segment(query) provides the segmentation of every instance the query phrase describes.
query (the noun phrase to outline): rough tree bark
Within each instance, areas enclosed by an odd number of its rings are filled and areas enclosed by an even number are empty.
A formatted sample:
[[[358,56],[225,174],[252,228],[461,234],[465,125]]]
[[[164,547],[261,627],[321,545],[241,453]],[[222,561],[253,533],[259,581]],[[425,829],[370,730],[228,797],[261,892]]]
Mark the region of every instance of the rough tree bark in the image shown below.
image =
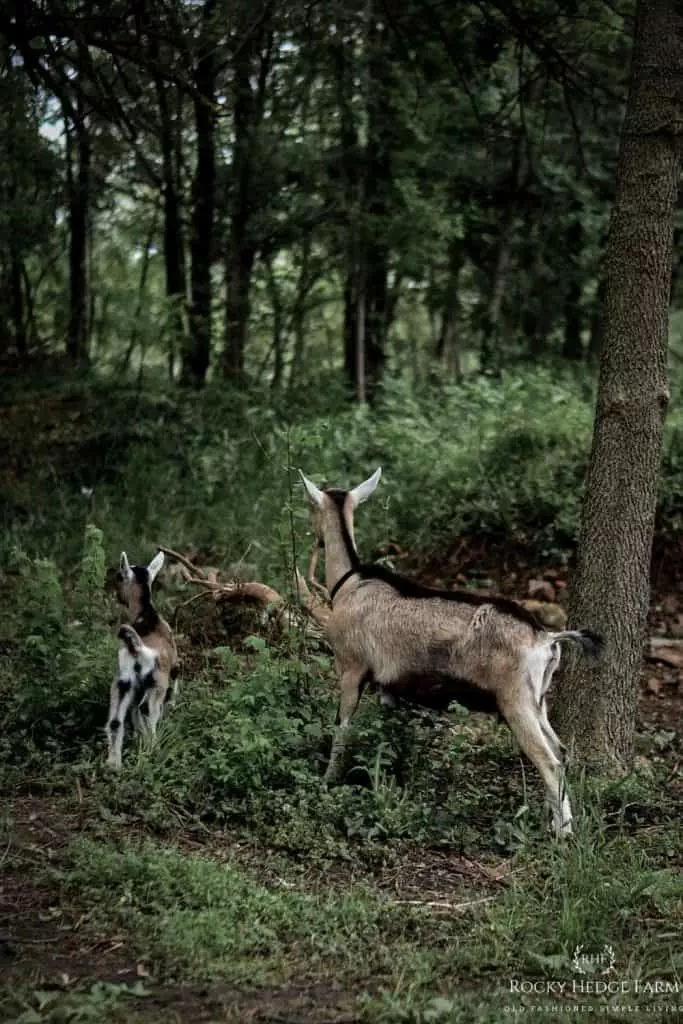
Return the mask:
[[[604,331],[594,437],[586,484],[577,567],[570,600],[570,622],[594,627],[607,641],[604,656],[597,664],[571,658],[559,683],[555,712],[560,733],[587,766],[611,772],[626,769],[632,760],[639,673],[649,600],[649,573],[661,451],[662,426],[668,398],[667,371],[667,327],[674,218],[680,173],[680,135],[683,130],[683,11],[676,0],[638,0],[629,93],[618,158],[616,194],[605,261]]]

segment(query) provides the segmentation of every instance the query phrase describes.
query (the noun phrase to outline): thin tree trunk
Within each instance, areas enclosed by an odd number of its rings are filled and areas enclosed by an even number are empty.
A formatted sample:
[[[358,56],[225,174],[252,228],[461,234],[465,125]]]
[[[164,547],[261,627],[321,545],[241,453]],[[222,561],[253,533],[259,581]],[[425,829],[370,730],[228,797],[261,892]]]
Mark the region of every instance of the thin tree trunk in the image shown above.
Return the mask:
[[[235,80],[233,167],[234,192],[226,257],[226,294],[223,374],[226,379],[238,383],[243,380],[245,372],[245,351],[249,325],[251,281],[256,258],[256,244],[252,234],[254,208],[252,196],[253,152],[255,137],[263,116],[267,81],[271,63],[273,39],[268,13],[257,30],[251,29],[251,35],[240,45],[235,61]],[[256,90],[252,84],[252,78],[258,68],[258,82]],[[255,63],[258,54],[261,64]],[[266,41],[265,53],[261,52]]]
[[[482,370],[500,369],[502,361],[500,346],[502,335],[501,313],[508,275],[512,260],[512,233],[518,206],[518,195],[524,187],[528,178],[529,166],[526,134],[523,131],[518,139],[513,193],[510,197],[502,219],[491,281],[491,289],[484,319],[480,358]]]
[[[530,83],[525,90],[520,79],[519,85],[520,125],[517,135],[513,160],[511,194],[501,220],[499,237],[491,280],[491,289],[484,317],[480,357],[481,369],[500,371],[502,363],[501,341],[504,335],[504,326],[502,322],[502,309],[509,272],[512,263],[513,241],[513,230],[519,210],[520,198],[528,183],[531,170],[531,160],[530,143],[524,115],[525,103],[533,104],[543,86],[540,78]]]
[[[144,245],[135,311],[134,313],[131,334],[128,346],[122,362],[122,372],[128,369],[134,351],[139,337],[140,321],[144,303],[149,264],[150,249],[156,233],[159,205],[155,206],[148,233]]]
[[[274,391],[280,388],[283,380],[284,356],[284,345],[283,316],[282,299],[271,259],[267,259],[266,264],[266,274],[273,319],[273,330],[272,349],[274,356],[274,362],[273,375],[271,379],[271,387]]]
[[[370,402],[375,399],[384,371],[391,309],[388,282],[390,251],[388,240],[388,224],[393,198],[392,145],[392,128],[397,117],[392,101],[391,63],[389,51],[389,29],[379,10],[375,12],[373,0],[369,0],[367,42],[367,69],[366,97],[368,138],[365,154],[362,179],[360,225],[362,250],[359,258],[363,269],[362,307],[365,323],[363,332],[365,359],[363,390]]]
[[[582,211],[581,204],[577,202],[572,207],[566,234],[566,250],[568,282],[565,298],[564,338],[562,356],[566,359],[576,361],[583,359],[581,300],[582,296],[582,280],[580,263],[583,244]]]
[[[461,369],[457,337],[458,317],[460,309],[459,294],[459,280],[464,260],[464,252],[462,243],[459,238],[452,238],[449,244],[448,255],[448,274],[441,316],[441,324],[436,347],[436,357],[446,370],[457,379],[461,379]]]
[[[30,345],[34,344],[39,341],[35,316],[35,310],[31,280],[24,261],[22,260],[20,264],[21,275],[24,289],[25,305],[26,312],[25,317],[25,336],[27,351]]]
[[[357,305],[355,321],[356,332],[355,345],[355,377],[356,389],[355,393],[358,404],[365,404],[367,397],[366,372],[367,355],[366,350],[366,302],[365,285],[362,274],[359,274],[357,293]]]
[[[303,366],[304,357],[306,311],[306,300],[311,284],[309,277],[309,271],[311,247],[311,240],[310,235],[306,235],[301,246],[300,268],[295,301],[291,319],[294,342],[293,352],[288,381],[288,389],[292,389],[300,377]]]
[[[69,201],[70,247],[69,263],[70,267],[70,311],[67,341],[67,354],[73,363],[81,363],[87,361],[89,312],[88,291],[88,222],[90,192],[90,161],[91,151],[83,97],[79,88],[76,101],[76,120],[71,124],[66,118],[67,162],[67,177]]]
[[[342,199],[346,215],[346,231],[343,276],[343,325],[342,334],[344,369],[344,376],[350,387],[356,391],[357,375],[356,345],[358,334],[357,322],[358,304],[359,226],[361,215],[359,197],[359,163],[358,159],[359,141],[353,105],[355,88],[355,69],[353,65],[353,48],[342,39],[342,25],[339,32],[331,39],[329,44],[335,78],[336,98],[339,114],[340,175],[342,188]]]
[[[182,215],[182,192],[180,174],[183,94],[179,88],[175,90],[176,108],[173,107],[174,92],[161,75],[153,70],[151,75],[156,95],[159,118],[159,137],[162,161],[161,196],[163,203],[163,248],[167,310],[166,325],[167,360],[169,379],[174,381],[176,353],[188,350],[187,327],[188,321],[185,246]],[[152,68],[159,66],[162,58],[158,28],[153,24],[151,8],[142,1],[143,18],[147,31],[149,57]],[[155,207],[154,222],[157,214]]]
[[[354,156],[358,146],[358,137],[352,109],[354,78],[342,43],[337,43],[334,51],[340,112],[341,142],[345,158],[343,169],[347,208],[349,212],[346,274],[344,288],[344,355],[345,373],[359,401],[374,401],[384,371],[387,339],[393,307],[388,285],[390,250],[387,239],[387,223],[392,207],[392,129],[396,115],[391,99],[391,63],[388,52],[389,29],[381,16],[373,11],[371,0],[367,17],[366,59],[367,79],[363,90],[367,114],[367,141],[359,175]],[[361,338],[363,349],[363,371],[359,378],[360,358],[358,347]],[[357,322],[361,311],[364,318],[362,325]]]
[[[210,361],[212,298],[211,278],[213,243],[215,196],[215,82],[216,74],[212,25],[215,0],[205,0],[202,12],[202,33],[201,50],[194,76],[195,94],[194,107],[197,147],[197,161],[192,191],[193,203],[190,247],[191,257],[191,286],[190,335],[183,353],[182,382],[199,388],[204,385]]]
[[[181,195],[178,186],[179,173],[176,164],[176,134],[180,129],[173,121],[169,108],[166,85],[160,77],[154,76],[160,116],[160,130],[163,176],[163,201],[164,207],[163,238],[166,296],[169,303],[169,373],[172,380],[174,374],[175,352],[186,348],[185,329],[185,309],[187,300],[185,259],[182,223]]]
[[[590,333],[588,347],[588,360],[595,364],[599,361],[602,347],[603,329],[603,314],[605,298],[605,290],[606,284],[604,276],[601,274],[597,286],[591,319]]]
[[[12,250],[10,264],[11,300],[13,328],[15,346],[18,358],[23,361],[27,355],[27,344],[23,289],[22,284],[22,263],[18,253]]]
[[[675,0],[638,0],[630,84],[617,168],[617,188],[606,255],[605,318],[594,438],[586,484],[577,568],[570,597],[570,621],[596,629],[606,638],[605,656],[597,663],[572,657],[558,687],[556,717],[563,736],[584,763],[608,770],[622,770],[631,764],[641,661],[650,593],[649,572],[660,464],[663,420],[669,396],[667,378],[667,335],[674,218],[680,174],[680,134],[683,121],[683,12]]]

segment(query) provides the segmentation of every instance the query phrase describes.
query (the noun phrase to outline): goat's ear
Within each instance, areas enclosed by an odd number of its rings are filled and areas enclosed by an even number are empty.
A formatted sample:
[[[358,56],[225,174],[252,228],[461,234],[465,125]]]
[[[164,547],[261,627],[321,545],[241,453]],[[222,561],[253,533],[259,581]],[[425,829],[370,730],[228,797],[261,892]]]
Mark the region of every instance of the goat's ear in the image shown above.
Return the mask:
[[[123,576],[126,577],[130,576],[131,571],[127,556],[125,552],[122,552],[120,558],[120,570]]]
[[[375,490],[381,478],[382,472],[381,466],[366,480],[349,492],[350,497],[354,508],[359,504],[367,500]]]
[[[310,498],[313,503],[322,509],[324,502],[324,497],[323,492],[314,485],[303,473],[299,468],[299,473]]]
[[[147,568],[149,579],[149,584],[151,585],[161,569],[164,563],[164,552],[159,551],[152,561],[150,563]]]

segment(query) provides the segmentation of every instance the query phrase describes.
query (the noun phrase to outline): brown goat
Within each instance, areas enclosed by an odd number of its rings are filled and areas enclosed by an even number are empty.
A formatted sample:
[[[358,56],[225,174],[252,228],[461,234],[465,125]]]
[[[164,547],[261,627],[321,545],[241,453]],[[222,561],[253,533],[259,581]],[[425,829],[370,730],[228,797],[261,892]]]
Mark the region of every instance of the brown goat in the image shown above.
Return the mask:
[[[439,590],[422,586],[380,566],[362,564],[355,547],[353,516],[356,507],[373,493],[382,474],[380,468],[370,478],[348,492],[332,488],[321,490],[300,473],[313,506],[313,526],[320,545],[324,547],[326,583],[333,606],[325,625],[340,682],[338,727],[325,778],[332,781],[339,773],[348,727],[366,684],[378,686],[382,702],[394,706],[399,699],[444,711],[453,700],[471,709],[499,714],[507,723],[523,751],[536,766],[544,782],[557,836],[572,831],[572,813],[564,782],[564,748],[548,720],[546,694],[560,659],[560,644],[571,640],[596,657],[603,641],[590,630],[550,632],[526,608],[504,597],[480,597],[463,590]]]
[[[148,567],[130,565],[123,551],[116,580],[117,599],[127,607],[130,625],[121,625],[117,672],[111,687],[109,715],[106,730],[108,741],[108,765],[119,768],[121,764],[123,734],[127,713],[131,713],[133,727],[154,736],[164,705],[175,696],[177,668],[177,649],[170,627],[153,606],[151,598],[151,586],[164,562],[164,553],[159,551]]]

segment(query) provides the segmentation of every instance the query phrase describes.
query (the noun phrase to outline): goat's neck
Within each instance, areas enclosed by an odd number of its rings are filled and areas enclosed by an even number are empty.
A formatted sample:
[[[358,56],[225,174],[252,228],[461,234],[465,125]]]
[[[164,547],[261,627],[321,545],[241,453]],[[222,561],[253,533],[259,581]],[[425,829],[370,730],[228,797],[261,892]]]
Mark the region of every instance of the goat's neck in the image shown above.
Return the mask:
[[[359,562],[355,547],[353,529],[352,514],[346,507],[342,509],[335,507],[329,509],[324,516],[323,536],[325,553],[325,563],[326,585],[328,592],[332,590],[338,581],[346,574],[358,566]]]
[[[137,596],[131,596],[127,603],[127,609],[129,622],[136,630],[140,636],[144,636],[153,631],[159,619],[159,616],[150,599],[144,600]]]

